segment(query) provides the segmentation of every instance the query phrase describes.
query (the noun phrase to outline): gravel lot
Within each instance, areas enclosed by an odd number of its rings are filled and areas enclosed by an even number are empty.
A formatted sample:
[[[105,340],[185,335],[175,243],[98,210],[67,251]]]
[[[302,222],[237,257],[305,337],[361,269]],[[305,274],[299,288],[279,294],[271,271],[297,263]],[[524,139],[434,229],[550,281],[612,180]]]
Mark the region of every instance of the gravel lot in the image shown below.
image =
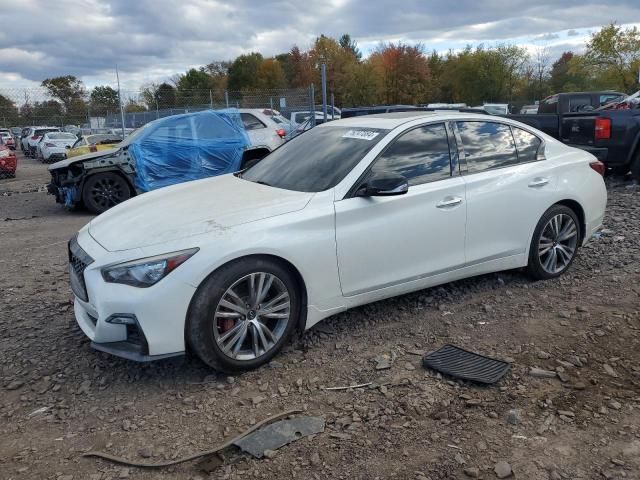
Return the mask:
[[[604,233],[583,250],[569,273],[559,280],[535,283],[516,270],[457,282],[371,305],[330,318],[308,332],[267,367],[232,378],[215,374],[191,356],[142,366],[93,351],[73,318],[66,272],[66,240],[92,217],[85,213],[64,211],[45,191],[46,166],[20,156],[17,177],[0,181],[0,479],[196,479],[200,478],[405,479],[497,478],[510,472],[517,479],[640,479],[640,191],[619,180],[609,180],[609,204]],[[160,461],[211,448],[268,416],[296,407],[326,419],[326,432],[282,447],[272,458],[257,460],[233,450],[225,451],[224,463],[209,474],[196,461],[156,471],[127,468],[92,458],[81,458],[83,451],[101,450],[139,460]],[[512,362],[512,371],[496,385],[483,388],[438,377],[421,366],[421,354],[449,343]],[[386,354],[396,358],[390,369],[376,370],[375,356]],[[322,387],[354,385],[373,381],[371,387],[329,392]],[[530,374],[530,367],[556,371],[556,378],[540,378]]]

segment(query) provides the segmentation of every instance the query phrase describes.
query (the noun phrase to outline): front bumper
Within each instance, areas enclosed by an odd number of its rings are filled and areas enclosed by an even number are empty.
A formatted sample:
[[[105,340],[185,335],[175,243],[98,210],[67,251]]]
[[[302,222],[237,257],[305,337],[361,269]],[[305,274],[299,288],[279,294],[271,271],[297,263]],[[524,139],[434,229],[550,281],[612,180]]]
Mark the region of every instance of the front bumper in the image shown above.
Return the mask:
[[[103,280],[100,270],[105,265],[149,256],[140,250],[117,252],[108,252],[93,239],[84,228],[79,235],[76,243],[95,261],[86,266],[82,274],[86,288],[86,300],[82,300],[83,293],[75,294],[74,309],[76,319],[81,329],[90,340],[93,348],[127,359],[143,362],[183,355],[185,349],[184,334],[185,321],[190,301],[195,291],[194,287],[186,283],[179,273],[178,269],[152,287],[138,288],[125,285],[107,283]],[[129,325],[111,323],[106,320],[115,315],[126,315],[135,318],[135,324]]]

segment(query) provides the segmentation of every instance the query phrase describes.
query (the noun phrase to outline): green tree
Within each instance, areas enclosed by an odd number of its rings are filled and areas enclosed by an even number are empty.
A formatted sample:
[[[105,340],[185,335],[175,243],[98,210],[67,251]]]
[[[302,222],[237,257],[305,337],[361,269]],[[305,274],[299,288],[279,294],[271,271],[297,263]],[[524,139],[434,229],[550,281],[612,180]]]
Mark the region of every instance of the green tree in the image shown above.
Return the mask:
[[[198,106],[210,103],[210,92],[212,88],[211,77],[202,69],[198,69],[192,68],[178,78],[176,85],[177,103],[182,106],[188,106],[193,105]]]
[[[18,122],[18,116],[19,112],[16,106],[14,101],[7,97],[0,94],[0,121],[3,127],[8,127],[14,125]]]
[[[609,88],[620,89],[627,92],[636,86],[638,70],[640,66],[640,32],[636,26],[624,29],[613,22],[592,35],[587,45],[585,57],[587,61],[597,69],[597,75],[600,79],[600,83],[608,84]]]
[[[264,58],[260,53],[252,52],[252,53],[241,55],[234,60],[229,67],[228,72],[228,89],[234,91],[248,90],[258,88],[258,69]]]
[[[110,86],[95,86],[90,94],[89,101],[90,110],[92,115],[104,115],[110,112],[110,113],[117,112],[119,108],[118,92]]]
[[[126,113],[138,112],[143,112],[147,111],[147,107],[146,109],[145,106],[133,99],[128,99],[124,107],[124,109]]]
[[[228,77],[228,73],[231,62],[227,61],[213,61],[204,67],[204,71],[210,76],[210,84],[212,89],[219,92],[225,90],[227,87]]]
[[[347,51],[351,53],[355,57],[358,62],[362,60],[362,54],[355,40],[352,39],[350,35],[345,33],[340,37],[339,42],[340,46]]]
[[[51,96],[60,100],[65,108],[69,108],[73,100],[85,97],[85,91],[83,82],[71,74],[64,76],[49,78],[42,81],[41,85],[47,89]]]

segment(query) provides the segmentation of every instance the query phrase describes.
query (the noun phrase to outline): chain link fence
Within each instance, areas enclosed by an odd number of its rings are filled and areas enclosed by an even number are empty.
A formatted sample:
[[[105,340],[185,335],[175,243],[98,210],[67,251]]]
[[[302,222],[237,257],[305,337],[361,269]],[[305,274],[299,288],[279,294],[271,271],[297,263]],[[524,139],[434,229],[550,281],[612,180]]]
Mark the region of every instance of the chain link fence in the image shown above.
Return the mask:
[[[313,87],[305,88],[250,91],[160,89],[153,91],[121,91],[122,112],[117,90],[100,87],[81,93],[63,93],[55,97],[45,88],[0,88],[0,126],[4,128],[34,126],[54,126],[69,130],[76,129],[87,129],[94,130],[122,128],[123,118],[125,128],[137,128],[158,118],[185,113],[209,109],[236,108],[246,108],[269,109],[278,111],[288,119],[292,112],[314,110]]]

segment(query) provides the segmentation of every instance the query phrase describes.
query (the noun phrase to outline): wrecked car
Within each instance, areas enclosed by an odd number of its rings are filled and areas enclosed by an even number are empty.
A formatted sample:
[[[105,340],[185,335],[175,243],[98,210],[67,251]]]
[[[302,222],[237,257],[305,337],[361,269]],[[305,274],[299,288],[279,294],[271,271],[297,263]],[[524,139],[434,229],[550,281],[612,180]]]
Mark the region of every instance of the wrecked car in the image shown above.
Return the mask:
[[[57,202],[71,208],[83,206],[93,213],[98,214],[138,194],[166,186],[237,171],[256,163],[273,149],[273,145],[264,145],[261,136],[246,127],[242,110],[227,109],[196,112],[162,118],[149,123],[137,130],[113,148],[81,155],[58,162],[50,166],[51,181],[48,187],[49,193],[55,196]]]

